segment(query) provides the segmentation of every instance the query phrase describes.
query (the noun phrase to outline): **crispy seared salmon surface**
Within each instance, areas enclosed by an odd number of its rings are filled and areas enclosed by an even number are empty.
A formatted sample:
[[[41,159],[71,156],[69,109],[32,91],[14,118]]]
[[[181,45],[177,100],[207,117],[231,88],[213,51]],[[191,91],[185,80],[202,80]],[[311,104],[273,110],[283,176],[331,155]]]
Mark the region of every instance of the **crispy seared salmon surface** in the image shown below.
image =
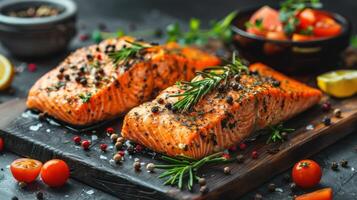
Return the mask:
[[[255,131],[288,119],[307,109],[320,101],[322,93],[318,90],[285,76],[262,64],[257,63],[250,66],[250,70],[258,73],[252,73],[242,76],[239,81],[241,87],[235,88],[230,87],[224,92],[215,90],[208,94],[195,105],[191,112],[186,112],[182,113],[170,111],[170,107],[182,97],[169,97],[169,95],[182,92],[178,85],[172,86],[161,92],[155,100],[143,104],[132,109],[125,117],[122,130],[122,135],[126,138],[143,145],[155,151],[171,156],[183,155],[198,159],[213,153],[230,147],[238,143],[249,136]]]
[[[130,47],[135,39],[128,37],[124,37],[117,39],[109,39],[104,41],[99,44],[79,49],[74,52],[69,56],[58,66],[39,79],[34,85],[29,92],[27,103],[28,108],[38,110],[64,122],[74,125],[89,125],[98,122],[116,117],[128,111],[132,108],[156,96],[158,92],[173,84],[179,80],[189,80],[193,77],[196,70],[201,70],[208,66],[220,64],[220,60],[216,57],[203,52],[197,49],[188,47],[181,47],[175,43],[171,43],[159,46],[155,44],[141,52],[133,58],[115,63],[109,55],[121,49]],[[143,46],[147,43],[140,42]]]

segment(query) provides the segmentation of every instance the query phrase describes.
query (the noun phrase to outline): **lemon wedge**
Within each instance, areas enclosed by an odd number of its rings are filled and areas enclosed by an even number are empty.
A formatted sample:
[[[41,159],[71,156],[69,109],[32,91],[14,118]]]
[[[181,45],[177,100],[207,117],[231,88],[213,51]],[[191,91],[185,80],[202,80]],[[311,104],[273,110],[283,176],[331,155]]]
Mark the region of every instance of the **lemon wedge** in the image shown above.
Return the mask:
[[[0,90],[3,90],[9,87],[12,81],[14,74],[14,69],[12,65],[8,59],[2,55],[0,55]]]
[[[318,87],[326,93],[332,96],[340,98],[347,97],[351,96],[357,93],[357,70],[336,70],[338,71],[334,71],[323,74],[317,77],[317,81]]]

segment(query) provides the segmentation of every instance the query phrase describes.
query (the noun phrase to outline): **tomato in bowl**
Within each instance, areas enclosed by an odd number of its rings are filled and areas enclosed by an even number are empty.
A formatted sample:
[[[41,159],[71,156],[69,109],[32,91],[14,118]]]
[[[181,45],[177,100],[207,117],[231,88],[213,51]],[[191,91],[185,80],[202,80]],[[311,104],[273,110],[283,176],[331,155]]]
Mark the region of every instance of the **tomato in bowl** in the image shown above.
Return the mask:
[[[326,71],[332,69],[331,66],[336,66],[340,58],[340,54],[348,47],[350,40],[352,27],[350,22],[346,18],[339,14],[322,10],[304,9],[302,12],[298,13],[299,23],[294,27],[296,31],[288,34],[284,31],[285,28],[281,22],[279,14],[276,8],[264,7],[259,6],[240,10],[235,18],[232,22],[232,29],[234,33],[233,41],[242,56],[250,62],[262,62],[287,73],[305,73]],[[310,31],[309,35],[303,32]],[[269,19],[264,22],[264,17]],[[314,27],[312,29],[307,27]]]

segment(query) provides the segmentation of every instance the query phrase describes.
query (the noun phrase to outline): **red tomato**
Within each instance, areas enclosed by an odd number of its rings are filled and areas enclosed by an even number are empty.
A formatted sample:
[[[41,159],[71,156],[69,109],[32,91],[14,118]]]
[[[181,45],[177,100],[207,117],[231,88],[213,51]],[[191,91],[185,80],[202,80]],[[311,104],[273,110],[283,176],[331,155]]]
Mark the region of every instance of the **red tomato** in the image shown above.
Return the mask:
[[[53,159],[45,163],[42,168],[41,173],[41,177],[44,183],[51,187],[59,187],[65,184],[69,177],[70,173],[70,171],[68,165],[62,160],[57,159]]]
[[[314,10],[310,9],[304,9],[298,16],[299,22],[300,20],[299,26],[301,29],[305,29],[309,27],[314,25],[316,21],[316,18]]]
[[[299,34],[294,33],[292,37],[292,40],[295,41],[306,41],[313,40],[315,37],[307,35]]]
[[[262,29],[256,28],[255,27],[246,29],[248,30],[246,31],[253,34],[264,36],[265,35],[267,31],[282,31],[283,27],[279,17],[279,12],[276,10],[268,6],[264,6],[255,12],[251,17],[249,21],[251,24],[255,24],[256,20],[262,20]]]
[[[0,138],[0,152],[2,152],[4,148],[4,143],[2,138]]]
[[[322,174],[320,166],[314,161],[310,160],[302,160],[295,164],[295,165],[292,170],[292,177],[295,184],[303,188],[309,188],[314,186],[318,184],[320,181]]]
[[[315,36],[322,37],[329,37],[339,35],[342,29],[342,28],[340,24],[339,24],[332,18],[326,14],[325,13],[316,11],[316,16],[317,20],[314,27],[313,32]]]
[[[10,168],[12,174],[15,179],[20,182],[30,183],[34,181],[38,176],[41,170],[42,164],[40,161],[32,159],[24,158],[20,158],[22,159],[18,159],[12,162]]]
[[[301,195],[296,197],[295,200],[332,200],[333,198],[333,192],[331,188],[324,188],[326,189],[321,189],[313,192]]]

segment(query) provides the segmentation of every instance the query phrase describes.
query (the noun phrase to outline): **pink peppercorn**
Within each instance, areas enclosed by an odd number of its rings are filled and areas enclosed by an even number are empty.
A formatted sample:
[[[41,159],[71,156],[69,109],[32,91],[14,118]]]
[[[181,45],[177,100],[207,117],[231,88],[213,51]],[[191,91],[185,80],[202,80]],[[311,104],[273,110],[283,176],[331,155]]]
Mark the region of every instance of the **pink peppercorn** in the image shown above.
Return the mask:
[[[37,68],[36,64],[32,63],[30,63],[26,66],[28,67],[28,71],[31,72],[35,72]]]
[[[78,145],[79,145],[81,141],[81,137],[77,136],[76,135],[73,139],[74,143]]]
[[[257,159],[258,157],[258,152],[254,150],[255,151],[252,151],[251,155],[253,159]]]
[[[100,149],[105,152],[107,149],[108,145],[106,144],[100,144]]]
[[[242,150],[245,150],[247,147],[248,146],[244,143],[240,143],[239,147],[241,151]]]

